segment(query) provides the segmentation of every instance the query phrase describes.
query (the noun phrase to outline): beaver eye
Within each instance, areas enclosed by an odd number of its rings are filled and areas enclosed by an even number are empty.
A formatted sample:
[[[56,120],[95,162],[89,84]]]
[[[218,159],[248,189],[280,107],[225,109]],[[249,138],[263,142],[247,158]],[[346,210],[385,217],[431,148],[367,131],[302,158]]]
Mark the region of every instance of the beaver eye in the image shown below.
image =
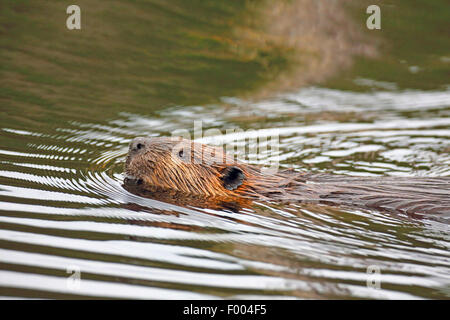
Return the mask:
[[[178,152],[178,156],[181,158],[183,158],[184,154],[184,152],[185,151],[181,150]]]
[[[139,150],[143,148],[145,146],[143,144],[139,143],[136,145],[136,148]]]
[[[245,178],[245,174],[243,172],[240,168],[234,166],[226,167],[224,171],[223,169],[221,180],[222,179],[224,187],[229,190],[234,190],[240,186],[243,182]]]

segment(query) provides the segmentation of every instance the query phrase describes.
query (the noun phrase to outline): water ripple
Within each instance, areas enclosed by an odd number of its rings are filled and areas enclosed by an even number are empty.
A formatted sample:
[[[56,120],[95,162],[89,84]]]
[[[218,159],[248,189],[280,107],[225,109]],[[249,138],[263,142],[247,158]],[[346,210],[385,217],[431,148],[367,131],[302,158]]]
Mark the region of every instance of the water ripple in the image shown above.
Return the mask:
[[[198,142],[244,144],[248,139],[280,134],[279,153],[250,158],[248,162],[266,164],[275,159],[281,160],[281,166],[304,170],[366,176],[403,175],[450,176],[450,96],[448,91],[381,91],[369,93],[356,93],[316,88],[309,88],[271,99],[257,102],[225,97],[218,105],[166,108],[152,117],[122,112],[114,119],[92,123],[72,122],[49,133],[40,133],[38,129],[20,130],[2,127],[0,158],[0,262],[0,286],[28,296],[32,292],[39,298],[41,292],[70,296],[119,298],[177,298],[190,299],[213,298],[344,298],[348,297],[401,299],[448,298],[450,282],[450,224],[391,215],[373,210],[353,210],[314,204],[257,202],[236,212],[167,202],[135,195],[123,188],[123,168],[129,141],[136,136],[166,136],[178,129],[187,129],[192,132],[194,120],[203,119],[204,129],[240,127],[244,132],[201,137]],[[80,268],[83,280],[79,291],[68,288],[66,269],[72,266]],[[379,268],[381,288],[375,289],[367,286],[370,267]]]

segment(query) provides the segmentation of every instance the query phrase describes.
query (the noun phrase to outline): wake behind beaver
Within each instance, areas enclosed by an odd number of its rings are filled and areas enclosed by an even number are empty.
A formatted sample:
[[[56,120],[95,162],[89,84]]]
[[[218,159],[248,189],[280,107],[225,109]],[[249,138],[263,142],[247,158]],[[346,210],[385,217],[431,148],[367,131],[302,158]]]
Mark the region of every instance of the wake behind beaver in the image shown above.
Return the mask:
[[[131,141],[125,165],[126,183],[137,186],[143,190],[183,194],[189,196],[230,201],[268,200],[290,202],[317,202],[326,204],[380,210],[417,216],[436,214],[450,217],[450,177],[360,177],[326,174],[315,174],[290,170],[286,170],[273,173],[261,170],[261,168],[238,161],[224,152],[222,148],[214,147],[179,138],[167,138],[163,137],[151,138],[138,137]]]

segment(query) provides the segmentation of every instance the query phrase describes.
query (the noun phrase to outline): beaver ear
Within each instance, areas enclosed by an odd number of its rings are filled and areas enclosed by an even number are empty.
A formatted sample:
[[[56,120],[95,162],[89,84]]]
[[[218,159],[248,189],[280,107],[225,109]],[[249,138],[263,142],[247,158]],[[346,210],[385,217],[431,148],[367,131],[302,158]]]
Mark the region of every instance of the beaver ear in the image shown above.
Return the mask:
[[[243,172],[240,168],[233,166],[229,166],[231,167],[227,167],[222,171],[222,175],[221,178],[223,182],[223,186],[227,189],[229,190],[233,190],[237,188],[242,184],[244,179],[245,179],[245,176]]]

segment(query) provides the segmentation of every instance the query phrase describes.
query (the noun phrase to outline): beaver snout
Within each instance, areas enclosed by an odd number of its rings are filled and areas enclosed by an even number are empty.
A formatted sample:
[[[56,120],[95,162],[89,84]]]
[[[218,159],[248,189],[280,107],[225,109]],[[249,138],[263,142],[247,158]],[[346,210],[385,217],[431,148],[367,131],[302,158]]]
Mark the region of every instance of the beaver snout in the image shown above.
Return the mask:
[[[150,149],[151,138],[141,137],[137,137],[132,140],[129,145],[128,155],[126,160],[125,169],[125,174],[126,174],[124,182],[129,185],[139,185],[143,183],[142,177],[138,174],[139,170],[130,169],[134,167],[135,160],[139,158],[139,156],[143,155]]]

